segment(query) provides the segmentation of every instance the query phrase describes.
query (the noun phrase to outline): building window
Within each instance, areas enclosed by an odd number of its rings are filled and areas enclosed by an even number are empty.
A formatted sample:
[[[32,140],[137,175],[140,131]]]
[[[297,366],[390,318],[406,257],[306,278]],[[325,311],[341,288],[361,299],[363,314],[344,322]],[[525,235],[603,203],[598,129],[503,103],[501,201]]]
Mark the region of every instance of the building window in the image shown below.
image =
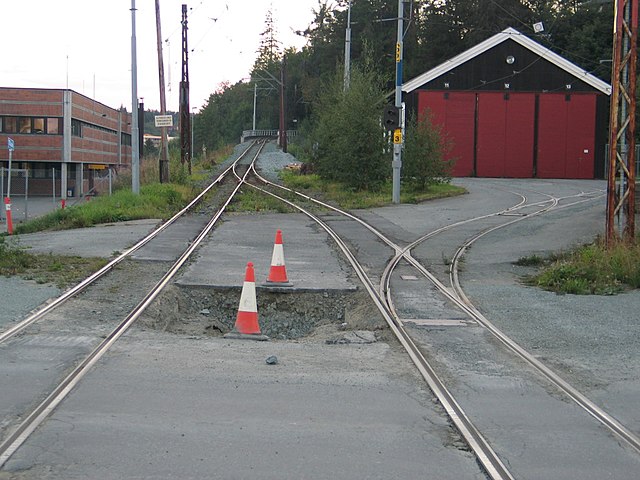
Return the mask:
[[[33,133],[38,134],[44,134],[45,132],[45,119],[43,118],[34,118],[33,121]]]
[[[127,146],[131,146],[132,144],[131,134],[123,133],[121,135],[121,140],[123,145]]]
[[[32,131],[31,118],[29,117],[20,117],[19,120],[19,133],[24,134],[30,134]]]
[[[18,126],[18,121],[17,117],[4,117],[3,122],[3,132],[6,133],[17,133],[18,129],[17,124]]]
[[[61,130],[60,126],[61,120],[60,118],[48,118],[46,119],[47,125],[47,134],[60,134]]]
[[[71,121],[71,128],[72,136],[81,137],[82,137],[82,124],[79,120],[73,119]]]
[[[45,118],[45,117],[8,117],[0,117],[0,132],[4,133],[39,134],[44,134],[57,135],[62,134],[62,119],[58,117]]]

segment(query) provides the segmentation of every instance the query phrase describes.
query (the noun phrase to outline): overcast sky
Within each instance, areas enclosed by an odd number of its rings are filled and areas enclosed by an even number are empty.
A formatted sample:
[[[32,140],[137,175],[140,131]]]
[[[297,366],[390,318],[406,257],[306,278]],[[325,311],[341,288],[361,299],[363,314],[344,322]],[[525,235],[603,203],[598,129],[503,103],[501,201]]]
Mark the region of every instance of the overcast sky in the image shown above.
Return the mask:
[[[123,105],[131,112],[131,0],[2,0],[0,4],[0,30],[3,40],[0,49],[0,86],[16,87],[70,88],[105,104],[116,108]],[[318,0],[160,0],[167,98],[167,108],[178,111],[178,86],[181,79],[181,5],[187,4],[189,13],[188,34],[190,92],[190,106],[200,108],[223,81],[234,83],[249,76],[265,25],[265,14],[271,6],[278,33],[278,39],[286,46],[302,47],[304,39],[293,32],[307,28],[313,19],[312,10],[317,8]],[[154,0],[136,0],[136,25],[138,72],[138,97],[143,97],[146,109],[159,109],[159,89]]]

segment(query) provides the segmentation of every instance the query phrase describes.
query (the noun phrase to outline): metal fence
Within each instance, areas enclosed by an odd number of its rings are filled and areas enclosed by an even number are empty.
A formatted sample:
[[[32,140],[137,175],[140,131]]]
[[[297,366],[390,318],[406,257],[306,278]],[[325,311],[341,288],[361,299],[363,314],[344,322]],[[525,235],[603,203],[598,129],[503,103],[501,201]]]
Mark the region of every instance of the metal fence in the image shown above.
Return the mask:
[[[0,197],[4,203],[4,197],[10,197],[12,204],[12,212],[13,218],[17,218],[23,211],[25,221],[28,216],[29,179],[29,171],[26,169],[20,169],[12,168],[9,176],[9,169],[2,167],[0,170]],[[2,222],[6,222],[6,210],[4,206],[0,209],[2,212]]]

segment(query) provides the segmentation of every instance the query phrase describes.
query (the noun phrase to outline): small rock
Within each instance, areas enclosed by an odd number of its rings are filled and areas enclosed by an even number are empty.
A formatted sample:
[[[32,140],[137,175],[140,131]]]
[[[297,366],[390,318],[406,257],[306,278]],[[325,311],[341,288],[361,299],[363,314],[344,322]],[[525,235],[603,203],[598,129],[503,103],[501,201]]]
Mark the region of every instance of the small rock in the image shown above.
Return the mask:
[[[205,316],[210,314],[210,310],[206,308],[204,309],[203,309],[199,312],[201,315],[205,315]]]
[[[270,365],[275,365],[279,362],[278,361],[277,357],[272,355],[273,356],[269,356],[266,360],[266,363]]]

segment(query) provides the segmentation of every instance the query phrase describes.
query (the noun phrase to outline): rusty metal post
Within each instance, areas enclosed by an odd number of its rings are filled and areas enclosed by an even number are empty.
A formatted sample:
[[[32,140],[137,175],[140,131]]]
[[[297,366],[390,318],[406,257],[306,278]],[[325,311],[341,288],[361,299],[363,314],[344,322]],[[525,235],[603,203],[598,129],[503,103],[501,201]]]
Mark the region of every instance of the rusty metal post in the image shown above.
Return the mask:
[[[191,162],[192,158],[191,147],[191,124],[189,102],[189,83],[188,62],[187,29],[187,5],[183,3],[182,8],[182,79],[180,83],[180,132],[181,154],[181,163],[187,163],[188,169],[188,173],[191,174]]]
[[[609,246],[618,238],[632,241],[635,237],[635,129],[637,62],[638,0],[616,0],[614,22],[614,34],[609,143],[609,162],[607,200],[606,241]]]
[[[159,83],[160,91],[160,115],[166,115],[166,100],[165,83],[161,28],[160,7],[159,0],[155,0],[157,45],[158,57]],[[168,148],[167,131],[166,127],[161,127],[161,148],[159,164],[159,179],[160,183],[165,183],[169,182],[169,171]]]

